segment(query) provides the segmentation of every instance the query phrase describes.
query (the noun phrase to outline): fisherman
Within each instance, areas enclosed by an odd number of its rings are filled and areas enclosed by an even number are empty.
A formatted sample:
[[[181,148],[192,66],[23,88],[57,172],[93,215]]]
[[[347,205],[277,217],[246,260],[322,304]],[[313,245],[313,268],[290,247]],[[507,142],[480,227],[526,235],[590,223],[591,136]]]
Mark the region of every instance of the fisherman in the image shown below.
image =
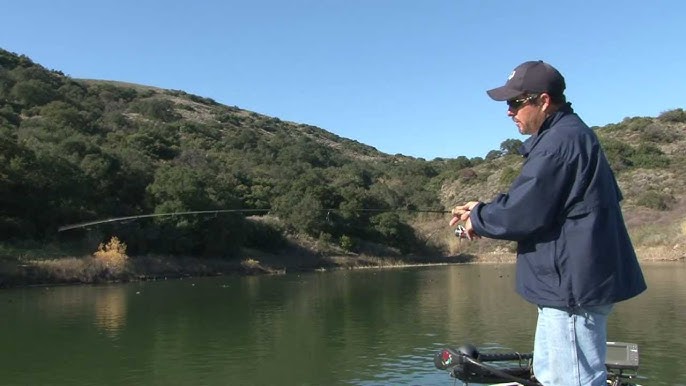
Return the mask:
[[[574,112],[564,93],[566,85],[563,76],[554,67],[542,61],[528,61],[516,67],[503,86],[486,92],[495,101],[507,101],[507,113],[522,134],[530,136],[523,144],[521,152],[525,159],[520,173],[506,193],[498,195],[487,203],[475,201],[454,207],[450,226],[465,220],[465,232],[470,238],[481,237],[517,241],[516,290],[526,300],[538,306],[538,315],[534,344],[533,372],[538,381],[545,386],[595,386],[606,385],[607,374],[605,365],[608,317],[615,303],[634,297],[647,288],[625,225],[620,206],[622,195],[596,135]]]

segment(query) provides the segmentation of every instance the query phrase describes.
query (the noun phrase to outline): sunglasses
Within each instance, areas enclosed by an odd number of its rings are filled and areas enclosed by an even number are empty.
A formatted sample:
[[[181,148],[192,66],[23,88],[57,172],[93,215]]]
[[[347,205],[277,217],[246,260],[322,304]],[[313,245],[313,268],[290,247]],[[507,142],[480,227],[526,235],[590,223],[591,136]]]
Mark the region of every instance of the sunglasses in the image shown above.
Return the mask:
[[[509,100],[506,102],[509,109],[514,110],[516,110],[520,108],[525,104],[530,101],[538,97],[537,93],[523,98],[517,99]]]

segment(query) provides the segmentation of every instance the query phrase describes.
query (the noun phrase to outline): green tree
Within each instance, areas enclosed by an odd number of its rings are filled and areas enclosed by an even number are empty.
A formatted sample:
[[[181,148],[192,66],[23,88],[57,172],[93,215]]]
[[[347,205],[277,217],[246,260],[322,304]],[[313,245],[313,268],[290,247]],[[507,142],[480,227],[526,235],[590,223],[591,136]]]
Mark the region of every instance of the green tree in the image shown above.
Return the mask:
[[[154,181],[147,188],[155,207],[155,213],[167,213],[229,209],[240,209],[238,200],[233,194],[233,187],[225,184],[220,175],[210,170],[198,171],[182,165],[164,165],[156,172]],[[239,214],[223,214],[219,216],[185,216],[162,218],[158,222],[164,231],[156,234],[158,238],[158,247],[166,248],[169,253],[188,253],[199,256],[230,256],[243,243],[246,233],[243,216]]]
[[[503,155],[516,155],[520,154],[519,150],[523,143],[521,140],[515,139],[507,139],[500,144],[500,150]]]
[[[25,107],[31,107],[44,105],[55,98],[55,90],[48,84],[36,79],[32,79],[25,81],[16,83],[12,88],[10,92],[10,97]]]
[[[40,115],[52,125],[66,128],[70,128],[79,131],[83,131],[86,126],[87,120],[75,107],[67,103],[60,101],[53,101],[44,105],[40,110]]]
[[[0,130],[0,225],[2,238],[42,239],[53,232],[61,222],[78,212],[85,198],[86,192],[83,179],[78,169],[65,160],[54,155],[49,152],[37,153],[18,142],[17,138],[5,128]]]
[[[141,151],[153,159],[171,160],[179,153],[178,142],[178,131],[173,127],[162,125],[141,126],[138,131],[127,136],[126,139],[129,145]]]
[[[274,210],[277,215],[282,216],[293,229],[311,235],[317,235],[326,230],[326,213],[323,211],[324,207],[317,197],[310,193],[303,194],[296,191],[290,191],[285,194],[280,196],[274,200]]]
[[[486,161],[491,161],[495,159],[499,158],[503,156],[503,152],[499,150],[492,150],[488,152],[485,158]]]

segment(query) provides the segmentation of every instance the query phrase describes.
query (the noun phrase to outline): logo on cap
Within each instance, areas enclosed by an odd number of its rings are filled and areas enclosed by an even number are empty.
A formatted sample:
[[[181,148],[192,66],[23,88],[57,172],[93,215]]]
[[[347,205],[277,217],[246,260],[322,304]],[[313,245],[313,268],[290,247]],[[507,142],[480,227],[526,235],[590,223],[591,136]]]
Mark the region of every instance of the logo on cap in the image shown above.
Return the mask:
[[[507,79],[508,79],[508,81],[512,79],[514,76],[516,72],[516,70],[513,70],[510,75],[509,75]]]

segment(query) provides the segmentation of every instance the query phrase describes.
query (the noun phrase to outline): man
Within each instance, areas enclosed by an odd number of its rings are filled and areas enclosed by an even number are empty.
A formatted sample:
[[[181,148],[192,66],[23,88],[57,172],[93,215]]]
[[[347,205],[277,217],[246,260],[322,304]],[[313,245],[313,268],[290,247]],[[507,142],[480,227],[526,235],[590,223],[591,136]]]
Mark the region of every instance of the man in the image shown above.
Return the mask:
[[[542,61],[527,61],[514,69],[504,86],[486,91],[493,100],[507,102],[507,113],[522,134],[532,136],[523,143],[522,154],[525,158],[522,169],[507,193],[498,195],[489,203],[471,202],[454,208],[450,226],[463,220],[468,237],[483,237],[517,241],[516,288],[521,297],[538,306],[538,317],[535,336],[533,371],[538,381],[546,386],[573,386],[606,385],[605,357],[606,353],[607,319],[614,303],[634,297],[647,288],[623,219],[620,206],[622,195],[595,133],[574,113],[564,94],[565,80],[555,68]]]

